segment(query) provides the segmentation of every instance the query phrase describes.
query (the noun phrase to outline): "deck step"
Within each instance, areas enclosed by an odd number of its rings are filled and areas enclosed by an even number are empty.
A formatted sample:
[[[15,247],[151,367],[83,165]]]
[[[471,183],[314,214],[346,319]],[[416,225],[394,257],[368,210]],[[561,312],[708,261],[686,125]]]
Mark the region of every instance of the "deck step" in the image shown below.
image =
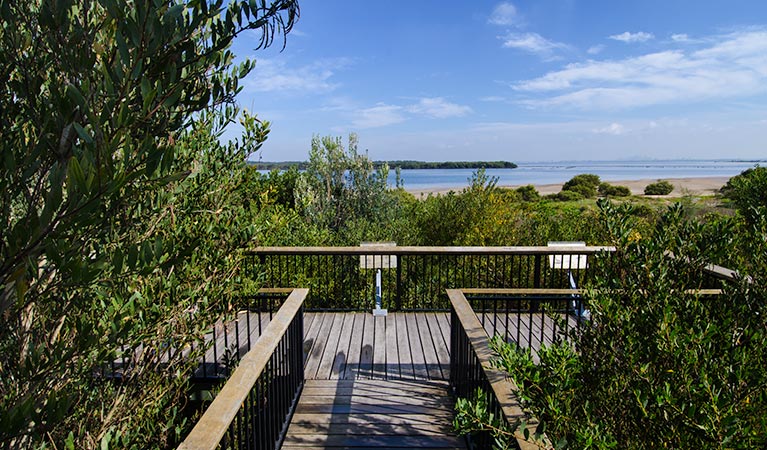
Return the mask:
[[[454,401],[447,391],[447,383],[443,381],[367,380],[307,380],[283,444],[283,449],[345,448],[396,448],[465,449],[465,440],[453,432]]]

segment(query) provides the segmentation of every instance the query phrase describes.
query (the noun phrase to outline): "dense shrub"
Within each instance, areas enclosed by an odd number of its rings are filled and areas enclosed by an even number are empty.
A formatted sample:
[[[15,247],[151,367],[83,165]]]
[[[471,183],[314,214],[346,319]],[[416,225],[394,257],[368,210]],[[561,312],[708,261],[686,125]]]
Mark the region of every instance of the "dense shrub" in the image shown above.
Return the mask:
[[[585,198],[591,198],[596,197],[598,188],[600,184],[600,180],[599,176],[592,174],[580,174],[575,176],[564,184],[561,191],[571,191],[580,193]]]
[[[644,195],[667,195],[671,193],[674,188],[672,184],[664,180],[662,180],[655,183],[648,184],[644,190]]]
[[[764,212],[767,207],[767,167],[756,166],[756,167],[748,169],[736,176],[731,178],[721,190],[724,197],[729,199],[733,202],[740,213],[750,223],[757,223],[756,217],[761,209],[761,215],[766,216]]]
[[[533,185],[526,185],[517,188],[516,191],[520,196],[522,200],[527,202],[536,201],[540,199],[540,194]]]
[[[631,195],[631,191],[628,187],[620,185],[612,185],[608,183],[604,182],[599,185],[598,191],[601,196],[608,197],[626,197]]]
[[[558,193],[547,195],[546,198],[557,201],[565,202],[572,201],[576,201],[581,200],[585,198],[584,194],[579,190],[563,190]]]
[[[589,325],[570,335],[576,345],[560,343],[539,350],[540,363],[535,364],[529,351],[496,341],[495,346],[500,355],[500,364],[519,385],[523,401],[533,410],[558,448],[766,448],[767,436],[767,373],[762,365],[767,356],[767,326],[766,281],[767,265],[766,216],[758,215],[759,228],[736,228],[733,220],[716,221],[704,224],[686,219],[680,204],[668,208],[652,230],[639,230],[630,204],[615,207],[606,202],[601,203],[603,223],[619,250],[607,260],[596,260],[597,275],[590,285],[587,304],[592,316]],[[749,270],[742,277],[726,284],[721,299],[711,299],[690,292],[703,286],[702,267],[729,254],[735,245],[746,247]]]

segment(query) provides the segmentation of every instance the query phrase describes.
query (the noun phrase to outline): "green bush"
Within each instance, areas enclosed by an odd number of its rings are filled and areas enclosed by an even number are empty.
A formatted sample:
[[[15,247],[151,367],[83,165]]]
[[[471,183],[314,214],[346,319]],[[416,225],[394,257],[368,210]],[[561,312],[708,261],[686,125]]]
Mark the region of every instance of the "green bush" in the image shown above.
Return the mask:
[[[592,174],[580,174],[575,176],[564,184],[561,191],[571,191],[580,193],[585,198],[591,198],[596,197],[598,188],[600,184],[600,180],[599,176]]]
[[[601,196],[608,197],[626,197],[631,195],[631,191],[628,187],[619,185],[617,186],[604,182],[599,185],[598,191]]]
[[[517,188],[516,191],[520,196],[523,201],[529,202],[536,201],[540,199],[540,194],[533,185],[526,185]]]
[[[595,277],[588,288],[587,304],[592,320],[569,336],[575,342],[554,344],[538,351],[539,363],[535,364],[529,350],[495,341],[500,366],[510,374],[520,388],[522,401],[531,409],[558,448],[625,448],[640,449],[663,448],[767,448],[767,372],[763,369],[767,353],[767,279],[767,243],[764,239],[767,217],[757,214],[758,227],[736,228],[737,221],[728,220],[703,223],[687,219],[680,204],[670,206],[651,229],[640,229],[631,204],[616,206],[600,200],[601,218],[618,250],[608,258],[594,260]],[[747,249],[748,269],[740,265],[742,277],[723,285],[724,294],[718,299],[690,293],[707,285],[700,271],[707,263],[720,261],[735,250],[735,246]]]
[[[727,184],[720,190],[724,197],[730,199],[735,205],[737,209],[746,220],[750,223],[756,223],[757,211],[761,209],[764,216],[764,209],[767,209],[767,167],[755,166],[730,179]]]
[[[671,193],[674,189],[673,185],[667,181],[663,180],[653,183],[646,186],[644,192],[645,195],[667,195]]]
[[[563,190],[558,193],[547,196],[547,198],[553,199],[553,200],[565,202],[570,201],[579,201],[587,197],[579,190]]]

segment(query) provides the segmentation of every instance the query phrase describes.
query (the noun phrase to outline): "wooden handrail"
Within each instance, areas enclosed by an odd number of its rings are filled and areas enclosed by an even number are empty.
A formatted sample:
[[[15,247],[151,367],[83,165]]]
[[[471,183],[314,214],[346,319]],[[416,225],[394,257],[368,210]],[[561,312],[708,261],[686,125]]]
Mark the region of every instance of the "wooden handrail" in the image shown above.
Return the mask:
[[[308,255],[331,254],[368,255],[407,255],[430,254],[468,254],[475,255],[490,254],[495,255],[499,254],[518,255],[583,255],[596,254],[602,252],[614,252],[616,247],[606,246],[586,246],[582,247],[562,246],[460,246],[444,247],[422,246],[379,246],[372,245],[361,247],[258,247],[244,251],[249,255],[269,254],[274,255]]]
[[[567,288],[557,289],[559,288],[464,288],[460,290],[463,294],[486,295],[531,295],[554,296],[583,295],[587,290],[578,288],[573,289]],[[683,290],[684,294],[701,296],[718,295],[722,295],[722,289],[714,288],[705,288],[703,289],[689,289]],[[643,288],[635,291],[641,293],[647,292]],[[623,291],[609,291],[612,292],[625,292]]]
[[[494,395],[499,402],[504,415],[511,425],[525,420],[530,439],[525,439],[523,432],[514,429],[514,435],[519,448],[523,450],[528,450],[553,447],[545,434],[541,436],[539,441],[532,440],[538,423],[537,419],[524,411],[519,400],[518,387],[503,371],[493,368],[491,361],[493,356],[487,334],[468,301],[465,297],[462,290],[456,289],[448,289],[447,293],[456,314],[481,365],[482,369],[490,384]]]
[[[190,433],[177,449],[181,450],[212,450],[217,448],[222,438],[269,361],[288,327],[301,307],[308,294],[309,289],[293,289],[283,305],[269,323],[260,337],[253,345],[251,349],[242,359],[236,369]]]

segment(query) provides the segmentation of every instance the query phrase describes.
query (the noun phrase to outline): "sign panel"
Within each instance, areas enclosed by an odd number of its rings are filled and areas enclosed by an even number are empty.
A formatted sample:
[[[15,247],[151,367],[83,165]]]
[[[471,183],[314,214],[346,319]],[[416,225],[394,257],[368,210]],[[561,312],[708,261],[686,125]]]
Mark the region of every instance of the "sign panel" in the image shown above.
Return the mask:
[[[560,254],[556,255],[549,255],[549,264],[550,268],[555,269],[567,270],[586,269],[587,267],[587,255],[569,254]],[[585,242],[575,241],[567,241],[561,242],[557,241],[553,241],[546,244],[550,247],[584,247],[586,246]]]
[[[360,255],[360,269],[388,269],[397,267],[397,259],[396,255]],[[362,247],[396,247],[396,242],[364,242],[359,245]]]

